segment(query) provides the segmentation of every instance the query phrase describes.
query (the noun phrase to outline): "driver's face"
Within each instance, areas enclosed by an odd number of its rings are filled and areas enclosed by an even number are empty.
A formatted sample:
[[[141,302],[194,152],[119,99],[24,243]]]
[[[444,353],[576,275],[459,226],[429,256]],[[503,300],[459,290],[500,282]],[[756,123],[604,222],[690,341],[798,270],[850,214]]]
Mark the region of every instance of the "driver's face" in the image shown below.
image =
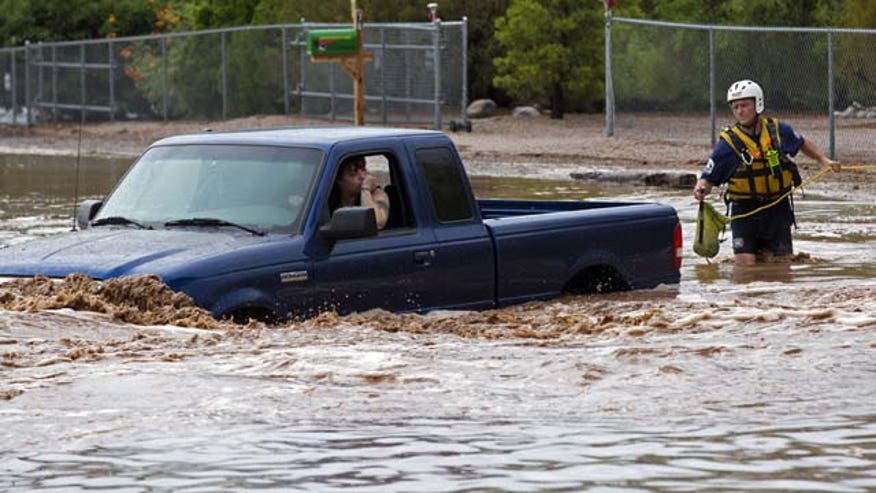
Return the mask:
[[[364,159],[359,158],[350,163],[346,163],[342,168],[337,182],[344,192],[353,193],[360,191],[367,174],[366,164]]]

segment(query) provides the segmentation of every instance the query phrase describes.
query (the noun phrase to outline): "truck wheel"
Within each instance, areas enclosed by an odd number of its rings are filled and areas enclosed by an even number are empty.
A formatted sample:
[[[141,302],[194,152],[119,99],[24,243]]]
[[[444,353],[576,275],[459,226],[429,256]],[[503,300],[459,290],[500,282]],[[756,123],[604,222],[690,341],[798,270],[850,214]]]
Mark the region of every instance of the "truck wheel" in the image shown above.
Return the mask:
[[[458,128],[455,120],[451,120],[449,123],[449,128],[451,132],[456,132]]]
[[[466,132],[470,133],[472,130],[472,125],[470,120],[466,120],[464,123],[464,128]]]
[[[266,309],[258,307],[243,307],[245,308],[240,308],[228,314],[224,318],[229,319],[237,324],[243,325],[248,324],[250,320],[254,320],[268,324],[276,323],[277,319],[276,314]]]

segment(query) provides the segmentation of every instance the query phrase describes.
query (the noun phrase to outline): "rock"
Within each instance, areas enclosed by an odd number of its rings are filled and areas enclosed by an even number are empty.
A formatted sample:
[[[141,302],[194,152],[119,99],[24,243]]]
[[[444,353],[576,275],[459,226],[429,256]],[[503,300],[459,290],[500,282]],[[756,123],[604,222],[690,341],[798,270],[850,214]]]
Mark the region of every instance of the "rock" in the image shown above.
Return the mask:
[[[577,180],[598,181],[624,183],[637,183],[647,186],[682,189],[687,189],[693,187],[697,180],[697,175],[692,173],[674,171],[658,172],[650,173],[626,170],[614,170],[605,172],[599,171],[576,172],[570,173],[570,177]]]
[[[490,99],[479,99],[472,102],[466,109],[466,116],[473,119],[491,117],[496,113],[497,106],[495,102]]]
[[[525,118],[536,117],[540,115],[540,112],[535,107],[529,106],[517,106],[512,111],[512,116],[519,118]]]
[[[838,117],[845,118],[872,119],[876,119],[876,107],[867,107],[856,101],[853,101],[845,110],[839,111],[834,111],[834,115]]]

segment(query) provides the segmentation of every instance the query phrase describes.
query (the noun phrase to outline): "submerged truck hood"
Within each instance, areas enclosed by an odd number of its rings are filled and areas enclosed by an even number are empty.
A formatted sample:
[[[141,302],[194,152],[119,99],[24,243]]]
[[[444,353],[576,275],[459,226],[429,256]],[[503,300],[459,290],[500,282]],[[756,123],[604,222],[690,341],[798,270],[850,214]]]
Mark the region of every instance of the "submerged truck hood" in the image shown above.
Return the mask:
[[[100,228],[80,231],[68,234],[38,239],[0,248],[0,277],[44,275],[50,277],[63,277],[72,273],[83,273],[95,279],[101,279],[138,274],[156,274],[163,277],[178,271],[196,261],[211,257],[215,257],[257,244],[270,242],[271,238],[250,235],[244,232],[203,231],[184,229],[154,230],[142,230],[110,228]]]

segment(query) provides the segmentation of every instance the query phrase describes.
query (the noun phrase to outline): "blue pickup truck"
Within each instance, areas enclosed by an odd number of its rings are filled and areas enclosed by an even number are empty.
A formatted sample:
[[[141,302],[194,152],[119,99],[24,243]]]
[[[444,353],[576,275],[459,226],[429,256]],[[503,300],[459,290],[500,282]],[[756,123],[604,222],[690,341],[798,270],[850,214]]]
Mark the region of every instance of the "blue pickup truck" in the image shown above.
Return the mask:
[[[681,229],[675,209],[661,204],[582,201],[477,200],[452,141],[442,132],[408,129],[323,127],[206,133],[170,137],[154,143],[138,158],[105,201],[87,200],[78,208],[78,231],[0,248],[0,277],[43,276],[58,278],[79,272],[100,280],[128,275],[155,274],[174,290],[184,292],[217,317],[270,320],[305,317],[329,310],[346,313],[377,308],[400,312],[442,309],[484,309],[569,294],[647,288],[680,282]],[[372,208],[350,207],[329,212],[328,198],[341,161],[360,155],[379,172],[391,205],[386,229],[377,230]]]

